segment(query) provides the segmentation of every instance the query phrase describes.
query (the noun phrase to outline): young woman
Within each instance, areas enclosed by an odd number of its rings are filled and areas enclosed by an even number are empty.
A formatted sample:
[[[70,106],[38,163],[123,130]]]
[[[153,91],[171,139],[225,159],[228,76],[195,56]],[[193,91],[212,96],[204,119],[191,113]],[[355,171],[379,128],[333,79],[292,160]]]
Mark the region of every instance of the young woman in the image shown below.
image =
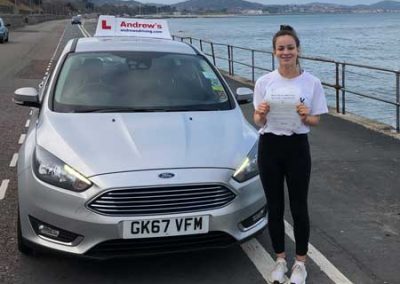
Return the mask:
[[[311,166],[311,161],[307,134],[310,130],[310,126],[318,125],[320,119],[319,115],[328,112],[325,96],[320,80],[300,68],[298,57],[300,52],[300,41],[292,26],[281,26],[281,29],[273,36],[273,52],[279,62],[278,69],[261,77],[256,81],[254,96],[254,121],[260,128],[260,134],[258,160],[260,175],[268,203],[269,232],[274,250],[276,254],[276,262],[271,274],[271,280],[274,284],[286,282],[287,267],[284,240],[285,236],[284,227],[284,181],[286,180],[288,190],[291,212],[294,224],[294,234],[296,242],[296,259],[291,271],[290,283],[304,284],[307,274],[305,266],[310,230],[307,200]]]

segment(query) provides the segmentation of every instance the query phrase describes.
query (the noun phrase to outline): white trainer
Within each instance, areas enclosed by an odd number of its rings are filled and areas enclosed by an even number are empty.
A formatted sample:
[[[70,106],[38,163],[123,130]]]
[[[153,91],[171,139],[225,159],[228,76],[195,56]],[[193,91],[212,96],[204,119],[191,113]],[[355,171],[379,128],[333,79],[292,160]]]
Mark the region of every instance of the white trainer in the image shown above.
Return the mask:
[[[295,262],[292,268],[292,273],[290,279],[290,283],[293,284],[306,284],[307,271],[306,270],[305,263],[302,261],[295,261]]]
[[[288,271],[287,264],[286,260],[283,258],[277,258],[274,267],[271,272],[271,282],[274,284],[279,284],[286,283],[286,282],[288,279],[285,274]]]

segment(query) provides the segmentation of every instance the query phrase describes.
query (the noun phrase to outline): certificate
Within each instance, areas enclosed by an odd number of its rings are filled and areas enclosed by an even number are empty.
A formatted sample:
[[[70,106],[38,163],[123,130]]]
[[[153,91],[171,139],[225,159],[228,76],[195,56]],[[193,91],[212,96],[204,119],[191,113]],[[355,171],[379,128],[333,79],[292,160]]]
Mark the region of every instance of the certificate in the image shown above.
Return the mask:
[[[286,87],[273,90],[266,95],[266,100],[270,106],[270,110],[267,116],[267,124],[270,129],[293,131],[301,126],[301,119],[298,113],[296,108],[299,101],[299,90],[295,88]]]

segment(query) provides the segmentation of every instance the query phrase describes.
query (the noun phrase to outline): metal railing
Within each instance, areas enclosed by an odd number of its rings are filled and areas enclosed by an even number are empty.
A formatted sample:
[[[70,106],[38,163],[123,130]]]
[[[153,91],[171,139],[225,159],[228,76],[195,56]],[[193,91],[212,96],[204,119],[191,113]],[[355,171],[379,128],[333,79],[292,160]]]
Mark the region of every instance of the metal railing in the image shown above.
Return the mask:
[[[396,132],[400,133],[400,70],[394,70],[366,65],[343,62],[317,57],[299,56],[304,62],[314,62],[334,65],[334,72],[329,72],[333,75],[332,82],[322,81],[323,85],[335,91],[336,112],[346,114],[346,103],[348,99],[348,94],[367,99],[391,105],[395,108],[395,128]],[[257,71],[270,72],[275,69],[275,58],[272,51],[254,49],[236,46],[190,37],[185,37],[173,35],[173,39],[189,43],[199,48],[204,54],[210,58],[214,65],[220,68],[220,66],[217,66],[218,60],[226,61],[228,66],[226,71],[233,76],[235,75],[235,66],[241,66],[251,68],[251,80],[254,84]],[[365,71],[374,71],[389,74],[394,79],[394,99],[389,99],[385,96],[373,95],[365,93],[347,86],[350,82],[348,78],[349,73],[348,68],[354,68]],[[266,55],[269,59],[271,68],[270,69],[256,65],[255,59],[257,55]],[[244,51],[249,53],[245,56],[249,58],[250,63],[246,63],[235,58],[235,54],[240,51]],[[220,52],[215,51],[218,48]]]

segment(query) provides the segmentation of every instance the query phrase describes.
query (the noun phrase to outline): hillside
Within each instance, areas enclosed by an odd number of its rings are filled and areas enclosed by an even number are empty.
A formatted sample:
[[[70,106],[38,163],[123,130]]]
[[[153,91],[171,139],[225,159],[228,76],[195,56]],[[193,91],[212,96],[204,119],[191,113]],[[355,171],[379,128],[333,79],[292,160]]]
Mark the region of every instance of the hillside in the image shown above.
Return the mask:
[[[400,9],[400,2],[396,1],[383,1],[376,3],[368,6],[375,9],[383,9],[392,10]]]
[[[179,10],[236,10],[257,9],[262,9],[266,7],[261,4],[240,0],[190,0],[188,1],[179,3],[172,5]]]
[[[105,4],[109,4],[117,6],[136,6],[143,5],[142,3],[132,0],[127,1],[117,0],[92,0],[91,2],[95,4],[96,6],[100,6]]]

